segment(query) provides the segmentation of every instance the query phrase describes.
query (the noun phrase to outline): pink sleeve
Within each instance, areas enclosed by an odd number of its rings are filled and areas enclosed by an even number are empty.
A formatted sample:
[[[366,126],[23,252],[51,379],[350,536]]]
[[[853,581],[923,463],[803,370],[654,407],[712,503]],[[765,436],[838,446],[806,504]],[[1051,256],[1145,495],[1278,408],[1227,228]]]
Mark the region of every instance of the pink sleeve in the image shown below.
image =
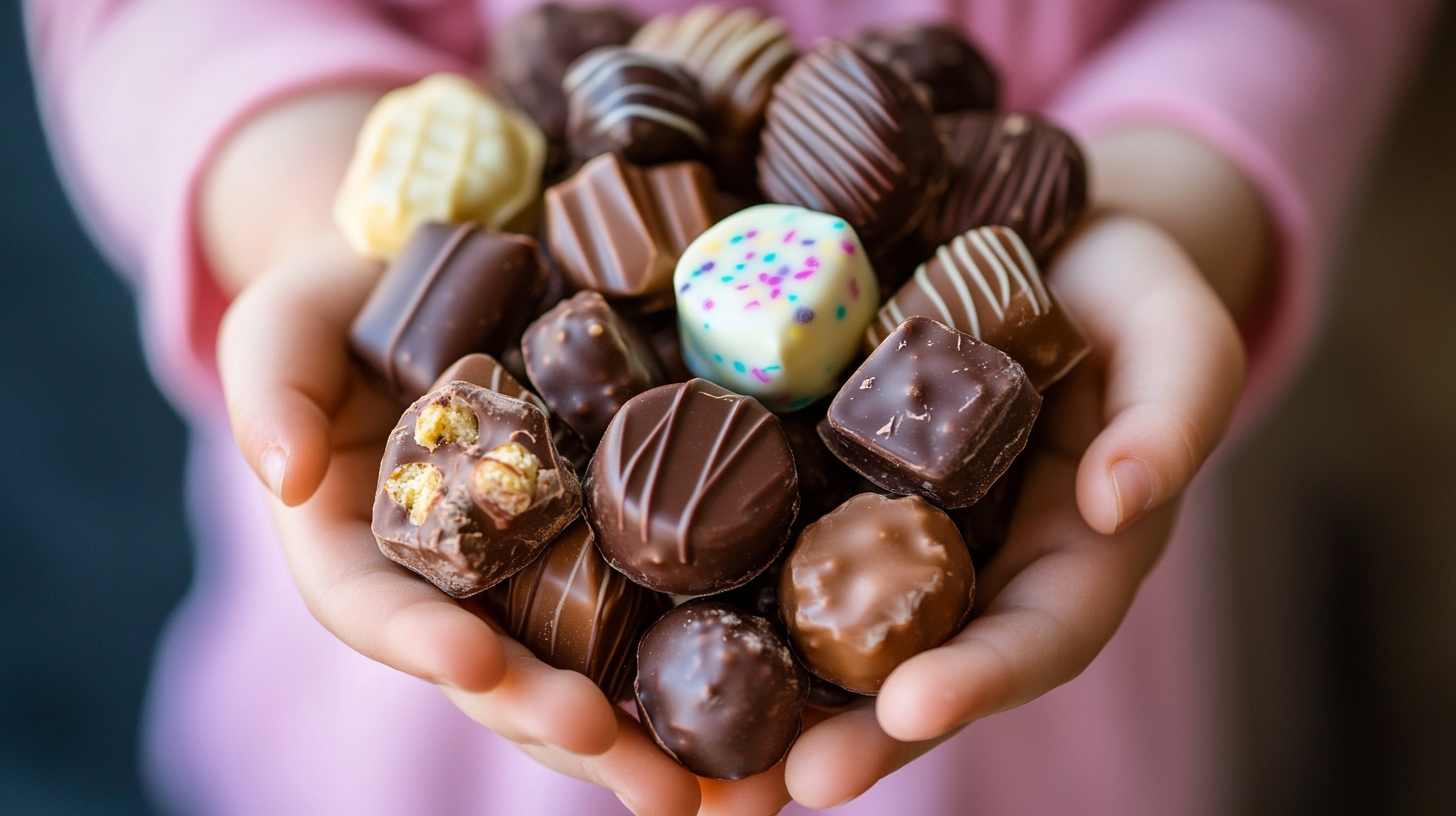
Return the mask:
[[[1265,313],[1244,330],[1250,354],[1250,377],[1236,426],[1246,427],[1289,378],[1311,341],[1321,310],[1323,269],[1366,159],[1420,43],[1420,23],[1430,20],[1436,4],[1421,0],[1169,0],[1155,4],[1090,61],[1050,106],[1050,114],[1084,137],[1131,124],[1163,124],[1192,132],[1236,162],[1263,194],[1278,237],[1278,272]]]
[[[286,96],[320,86],[360,82],[401,86],[437,70],[469,71],[468,66],[401,33],[367,9],[368,3],[332,0],[27,0],[25,7],[31,54],[53,150],[83,218],[114,263],[132,278],[139,292],[146,344],[155,375],[174,402],[187,411],[218,409],[221,405],[214,360],[215,332],[227,300],[205,268],[196,240],[193,207],[198,180],[216,147],[251,113]]]

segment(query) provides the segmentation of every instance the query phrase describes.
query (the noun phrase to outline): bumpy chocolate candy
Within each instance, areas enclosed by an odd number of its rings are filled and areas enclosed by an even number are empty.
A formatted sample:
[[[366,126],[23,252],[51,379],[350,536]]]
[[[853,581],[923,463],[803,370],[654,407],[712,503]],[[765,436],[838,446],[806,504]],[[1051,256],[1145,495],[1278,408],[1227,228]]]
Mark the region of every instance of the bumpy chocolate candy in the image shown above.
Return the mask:
[[[946,184],[944,151],[931,114],[906,81],[888,69],[864,58],[848,46],[831,40],[800,59],[775,88],[767,112],[758,164],[759,183],[768,200],[838,215],[848,221],[873,254],[878,254],[917,227]]]
[[[588,517],[597,531],[602,554],[611,565],[645,587],[678,595],[704,595],[743,585],[771,564],[782,550],[800,502],[793,456],[776,418],[753,399],[737,395],[704,380],[696,380],[657,388],[629,400],[612,422],[589,469],[587,479]]]
[[[802,718],[811,680],[767,620],[726,604],[708,601],[682,605],[660,619],[644,636],[638,648],[637,703],[642,722],[661,748],[691,772],[709,778],[736,780],[769,770],[784,757],[802,730]]]
[[[631,47],[673,58],[699,79],[708,108],[710,131],[714,144],[714,166],[722,185],[737,192],[757,191],[754,166],[764,114],[774,86],[798,56],[784,23],[747,8],[730,9],[703,4],[680,14],[663,14],[646,23],[631,40]]]
[[[561,84],[570,66],[581,56],[598,47],[625,44],[638,28],[638,22],[627,10],[612,5],[578,6],[555,3],[546,3],[533,6],[515,17],[499,30],[492,47],[492,74],[498,82],[505,97],[530,115],[540,127],[554,150],[550,165],[557,168],[565,158],[568,112],[568,100]]]
[[[856,355],[862,334],[878,304],[878,285],[855,231],[844,219],[791,206],[762,205],[741,211],[719,222],[697,239],[681,257],[674,277],[684,357],[693,373],[741,393],[755,396],[776,412],[798,410],[833,391],[844,368]]]
[[[568,144],[575,160],[582,162],[611,151],[637,166],[705,158],[711,147],[705,127],[706,113],[698,81],[674,62],[652,54],[618,46],[607,46],[591,51],[574,64],[562,82],[569,99]]]
[[[355,152],[335,202],[334,220],[352,247],[362,255],[390,260],[398,254],[418,225],[428,222],[475,222],[492,229],[526,230],[534,216],[546,154],[546,139],[537,126],[525,115],[501,105],[472,82],[456,75],[436,74],[414,85],[387,93],[368,116],[360,132]]]
[[[1087,171],[1084,156],[1072,137],[1045,119],[1025,114],[967,113],[938,117],[937,126],[947,140],[951,183],[917,233],[919,244],[932,249],[971,229],[992,224],[1010,227],[1022,238],[1039,264],[1046,265],[1078,222],[1087,205]]]
[[[992,226],[971,230],[940,247],[932,259],[918,268],[909,282],[886,301],[865,335],[864,347],[869,353],[910,315],[928,316],[1003,350],[1023,366],[1037,391],[1044,391],[1068,372],[1090,352],[1091,344],[1043,281],[1038,266],[1019,237],[1008,228]]]
[[[526,321],[521,305],[530,301],[546,278],[533,238],[481,230],[477,225],[429,223],[418,228],[404,251],[385,273],[351,327],[350,342],[354,354],[379,376],[397,399],[407,404],[426,392],[442,371],[459,357],[472,352],[500,353],[518,337]]]
[[[893,493],[920,495],[945,508],[962,508],[977,502],[1024,448],[1042,401],[1021,366],[1006,354],[962,332],[925,317],[912,317],[893,332],[850,378],[832,402],[826,419],[818,426],[821,437],[836,456],[878,486]]]
[[[981,52],[955,28],[945,24],[932,23],[908,25],[889,30],[871,30],[860,33],[850,40],[850,44],[868,58],[889,68],[910,83],[936,114],[983,109],[990,110],[996,107],[998,82],[995,73]]]
[[[528,567],[484,593],[466,602],[466,606],[489,613],[508,633],[549,666],[584,673],[615,703],[630,696],[636,667],[636,646],[644,630],[672,607],[671,599],[633,583],[609,567],[597,552],[594,533],[584,519],[578,518]]]
[[[628,312],[646,312],[670,307],[673,302],[672,279],[676,263],[688,245],[712,224],[716,192],[707,166],[697,162],[680,162],[642,169],[625,162],[612,153],[592,159],[568,180],[552,187],[546,193],[548,242],[553,258],[573,288],[597,290]]]
[[[579,435],[588,448],[595,449],[612,418],[629,399],[666,381],[664,373],[649,344],[594,291],[583,291],[556,306],[528,327],[522,339],[522,351],[530,380],[555,414]]]
[[[974,566],[955,526],[945,513],[916,496],[897,498],[871,493],[859,495],[804,530],[786,562],[779,589],[779,599],[791,644],[810,671],[836,685],[861,694],[877,694],[890,672],[910,657],[944,643],[961,629],[970,611],[975,579]]]
[[[551,442],[545,414],[529,404],[465,382],[453,382],[415,401],[389,436],[376,490],[372,528],[383,554],[423,576],[450,595],[461,598],[483,591],[528,565],[579,513],[582,493],[573,470],[561,462]]]

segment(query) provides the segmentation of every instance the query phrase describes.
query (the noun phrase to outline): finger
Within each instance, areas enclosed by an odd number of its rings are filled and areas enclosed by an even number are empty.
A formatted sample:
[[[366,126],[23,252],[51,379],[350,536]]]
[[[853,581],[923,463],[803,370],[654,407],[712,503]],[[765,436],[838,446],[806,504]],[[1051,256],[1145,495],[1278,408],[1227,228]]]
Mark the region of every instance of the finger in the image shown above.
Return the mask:
[[[1089,525],[1101,533],[1113,533],[1182,492],[1222,436],[1242,391],[1245,363],[1241,338],[1225,308],[1179,246],[1161,231],[1133,219],[1108,218],[1089,231],[1062,257],[1055,270],[1057,294],[1088,330],[1104,372],[1103,416],[1107,424],[1083,455],[1077,481],[1077,502]]]
[[[1171,528],[1175,505],[1166,505],[1112,537],[1090,530],[1067,498],[1075,474],[1076,460],[1044,454],[1033,461],[1007,546],[989,566],[978,590],[992,598],[983,613],[944,646],[917,655],[894,669],[876,700],[877,720],[888,735],[909,742],[936,738],[970,721],[1023,704],[1078,675],[1110,639],[1125,614],[1141,580],[1157,558]]]
[[[274,500],[273,513],[283,551],[297,587],[314,616],[346,644],[374,660],[435,683],[479,690],[492,688],[505,676],[506,662],[499,639],[491,628],[431,585],[383,556],[369,528],[369,502],[381,452],[378,445],[337,454],[325,480],[309,503],[291,509]]]
[[[577,755],[544,746],[523,745],[523,750],[538,761],[559,772],[610,789],[636,816],[692,816],[698,812],[701,796],[696,778],[661,751],[626,712],[616,709],[617,737],[608,751],[594,756]]]
[[[218,336],[218,362],[234,434],[243,455],[272,493],[291,506],[308,499],[323,478],[330,455],[330,418],[349,389],[351,367],[347,347],[347,329],[378,276],[378,265],[352,255],[339,237],[321,240],[258,279],[237,296],[225,315]]]
[[[699,778],[702,800],[698,816],[771,816],[780,812],[791,800],[785,784],[785,761],[781,761],[767,771],[739,780],[733,781]]]
[[[866,792],[881,779],[912,761],[952,735],[948,734],[935,740],[912,743],[893,739],[879,726],[873,705],[867,705],[836,714],[807,729],[792,749],[785,763],[785,782],[794,800],[808,807],[819,809],[842,805]]]

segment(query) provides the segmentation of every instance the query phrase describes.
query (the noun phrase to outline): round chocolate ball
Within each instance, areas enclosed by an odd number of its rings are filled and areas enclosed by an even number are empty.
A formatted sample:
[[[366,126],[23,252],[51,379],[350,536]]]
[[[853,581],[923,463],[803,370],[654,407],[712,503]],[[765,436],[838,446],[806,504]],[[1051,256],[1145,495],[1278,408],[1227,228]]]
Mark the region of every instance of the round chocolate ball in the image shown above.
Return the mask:
[[[677,595],[708,595],[744,585],[769,566],[782,551],[798,509],[799,493],[793,457],[777,418],[754,399],[740,396],[700,378],[659,387],[631,398],[614,417],[589,468],[587,477],[588,517],[597,532],[599,548],[607,562],[643,587]]]
[[[787,559],[779,588],[779,600],[792,647],[810,671],[838,686],[862,694],[875,694],[896,666],[920,652],[939,646],[959,631],[969,615],[974,588],[974,566],[958,530],[947,514],[917,496],[898,497],[867,493],[855,497],[804,530]]]
[[[888,67],[910,83],[936,114],[996,107],[998,82],[995,73],[983,55],[954,27],[941,23],[907,25],[887,30],[869,30],[856,35],[851,41],[851,45],[872,60]]]
[[[705,601],[682,605],[658,620],[643,637],[638,648],[637,704],[642,723],[660,746],[688,770],[703,777],[734,780],[767,771],[784,757],[802,729],[802,716],[810,690],[810,679],[768,620],[721,602]]]
[[[591,50],[574,64],[562,82],[568,97],[568,142],[573,158],[582,163],[604,153],[613,153],[638,166],[705,158],[711,146],[704,124],[706,114],[701,90],[696,79],[676,63],[659,56],[614,45]]]

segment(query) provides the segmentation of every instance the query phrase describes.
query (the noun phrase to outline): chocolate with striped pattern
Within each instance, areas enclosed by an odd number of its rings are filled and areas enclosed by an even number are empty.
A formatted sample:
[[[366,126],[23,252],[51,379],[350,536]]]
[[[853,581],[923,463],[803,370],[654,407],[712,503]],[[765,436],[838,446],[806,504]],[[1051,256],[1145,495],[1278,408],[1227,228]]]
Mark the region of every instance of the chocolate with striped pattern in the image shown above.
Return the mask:
[[[606,46],[587,53],[572,66],[562,82],[568,97],[568,144],[575,160],[582,163],[604,153],[615,153],[633,164],[645,165],[704,158],[710,149],[702,94],[696,79],[676,63],[659,56],[620,46]]]
[[[488,613],[497,623],[544,662],[556,668],[581,672],[598,685],[613,703],[630,696],[636,667],[636,647],[644,630],[672,607],[671,599],[633,583],[607,565],[597,550],[595,534],[583,518],[578,517],[534,563],[504,582],[462,604],[475,611]]]
[[[795,205],[843,217],[855,230],[872,255],[877,255],[916,228],[938,197],[946,182],[944,151],[929,110],[905,80],[887,68],[870,61],[845,44],[829,40],[799,60],[776,87],[767,111],[758,163],[759,182],[765,196],[772,202]]]
[[[1091,351],[1090,342],[1044,283],[1034,259],[1015,232],[1002,226],[972,229],[939,248],[933,258],[920,266],[909,281],[888,299],[865,334],[864,349],[869,354],[906,319],[915,315],[930,317],[1000,349],[1022,365],[1036,390],[1042,391],[1060,379]]]

